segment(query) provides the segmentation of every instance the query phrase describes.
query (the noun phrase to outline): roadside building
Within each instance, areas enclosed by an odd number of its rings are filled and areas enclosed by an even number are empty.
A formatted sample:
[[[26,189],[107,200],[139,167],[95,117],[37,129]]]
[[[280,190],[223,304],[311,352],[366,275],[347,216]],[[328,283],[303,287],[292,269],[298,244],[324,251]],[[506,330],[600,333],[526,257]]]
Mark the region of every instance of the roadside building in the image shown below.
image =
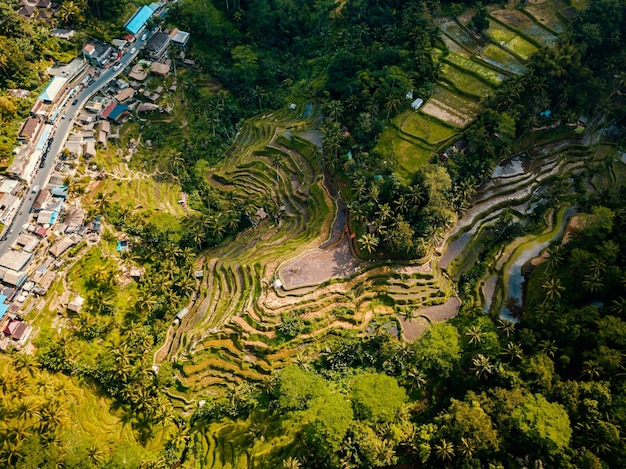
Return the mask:
[[[99,100],[90,100],[85,104],[84,109],[86,111],[92,113],[98,113],[102,111],[103,106],[103,102]]]
[[[11,269],[6,269],[3,274],[2,279],[3,283],[12,286],[18,287],[25,281],[26,277],[23,271],[15,271]]]
[[[32,206],[33,211],[36,213],[42,210],[46,204],[47,204],[51,197],[49,189],[42,189],[37,196]]]
[[[29,142],[37,134],[44,122],[39,116],[27,118],[20,130],[18,136],[18,140],[24,142]]]
[[[171,69],[170,62],[169,60],[164,63],[160,62],[153,62],[150,66],[150,72],[158,76],[165,77],[169,75]]]
[[[106,66],[110,61],[113,50],[112,46],[106,43],[98,41],[94,41],[87,44],[83,47],[82,52],[85,58],[95,65],[102,67]]]
[[[113,101],[112,101],[102,113],[102,118],[107,119],[111,121],[116,123],[120,123],[127,119],[130,115],[129,107],[124,104],[119,104]]]
[[[118,103],[123,103],[129,100],[134,97],[135,91],[135,90],[131,88],[126,88],[121,91],[114,97],[116,101],[120,102]]]
[[[183,31],[179,30],[178,28],[174,28],[169,34],[172,44],[178,47],[185,48],[190,37],[190,33]]]
[[[164,56],[167,50],[167,48],[170,42],[170,38],[168,34],[163,32],[157,32],[148,41],[145,46],[145,50],[151,59],[157,61],[161,60]]]
[[[63,90],[67,82],[67,78],[58,76],[54,76],[50,81],[44,90],[39,96],[38,100],[46,104],[51,104],[60,94]]]
[[[15,195],[18,191],[20,187],[19,181],[12,179],[6,178],[1,180],[0,185],[0,194],[4,194],[9,193],[7,194]]]
[[[112,39],[111,41],[112,45],[116,47],[118,50],[122,50],[128,43],[126,40],[122,39]]]
[[[6,269],[10,269],[16,271],[21,271],[27,265],[30,260],[32,256],[31,254],[23,251],[17,251],[10,249],[0,257],[0,267],[4,267]]]
[[[151,8],[151,6],[145,5],[140,8],[134,14],[125,25],[125,29],[131,33],[136,36],[140,34],[145,28],[147,21],[153,16],[155,9]]]
[[[55,66],[48,68],[47,73],[51,76],[58,76],[66,78],[70,80],[78,74],[86,65],[85,59],[76,58],[69,63]]]

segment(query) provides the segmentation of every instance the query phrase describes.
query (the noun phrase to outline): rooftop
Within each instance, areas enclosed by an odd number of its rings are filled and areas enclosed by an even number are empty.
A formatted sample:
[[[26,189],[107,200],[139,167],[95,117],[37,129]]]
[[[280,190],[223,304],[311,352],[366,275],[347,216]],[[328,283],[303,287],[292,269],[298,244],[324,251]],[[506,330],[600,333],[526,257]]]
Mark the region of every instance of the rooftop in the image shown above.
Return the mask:
[[[134,14],[126,24],[125,27],[131,33],[136,35],[145,25],[147,21],[151,18],[154,13],[153,8],[144,5]]]
[[[32,257],[30,253],[24,252],[22,251],[8,250],[5,254],[0,257],[0,266],[17,271],[22,270]]]

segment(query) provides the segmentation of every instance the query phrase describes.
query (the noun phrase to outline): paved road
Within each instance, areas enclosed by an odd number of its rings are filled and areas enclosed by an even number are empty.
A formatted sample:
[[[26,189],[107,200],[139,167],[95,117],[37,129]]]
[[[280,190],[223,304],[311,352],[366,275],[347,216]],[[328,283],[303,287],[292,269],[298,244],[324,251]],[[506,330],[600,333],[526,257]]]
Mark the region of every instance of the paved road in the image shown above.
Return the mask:
[[[68,104],[60,111],[53,131],[54,135],[47,154],[43,168],[38,168],[31,184],[31,189],[38,185],[41,189],[48,183],[51,171],[73,125],[74,118],[91,96],[99,91],[118,75],[135,59],[146,40],[137,39],[134,46],[137,50],[133,53],[127,52],[119,61],[123,65],[116,71],[112,66],[108,69],[102,71],[92,84],[87,86],[75,96],[76,104]],[[23,226],[28,220],[29,214],[37,194],[29,188],[25,194],[17,214],[15,215],[12,223],[8,228],[5,235],[6,239],[0,243],[0,256],[5,253],[12,244],[16,241]],[[65,114],[65,118],[60,117]]]

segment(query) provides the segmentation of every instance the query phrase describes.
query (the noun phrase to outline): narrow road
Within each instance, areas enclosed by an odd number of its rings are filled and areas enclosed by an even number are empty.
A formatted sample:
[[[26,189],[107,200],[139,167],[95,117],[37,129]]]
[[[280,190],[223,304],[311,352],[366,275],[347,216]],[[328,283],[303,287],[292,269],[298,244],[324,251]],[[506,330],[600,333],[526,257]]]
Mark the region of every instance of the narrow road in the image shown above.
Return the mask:
[[[75,98],[77,104],[69,104],[59,113],[59,117],[65,115],[65,118],[58,117],[54,125],[53,137],[48,150],[43,167],[37,169],[30,188],[37,186],[43,188],[48,182],[57,157],[63,147],[73,125],[74,119],[88,100],[115,78],[136,58],[147,39],[143,40],[139,38],[130,46],[136,49],[134,53],[127,52],[119,61],[122,65],[116,70],[112,67],[105,70],[101,69],[100,76],[96,78],[94,82],[78,92]],[[29,214],[37,194],[28,189],[16,214],[11,225],[7,228],[4,240],[0,242],[0,256],[4,254],[17,239],[24,224],[28,221]]]

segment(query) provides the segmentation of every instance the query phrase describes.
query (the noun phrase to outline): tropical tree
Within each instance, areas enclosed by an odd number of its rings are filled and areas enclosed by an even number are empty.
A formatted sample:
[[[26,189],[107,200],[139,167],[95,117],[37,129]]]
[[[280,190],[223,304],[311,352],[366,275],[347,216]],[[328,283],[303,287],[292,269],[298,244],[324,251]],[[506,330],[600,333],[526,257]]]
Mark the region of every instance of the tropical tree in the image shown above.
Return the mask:
[[[378,238],[372,234],[368,234],[366,233],[361,236],[358,240],[359,245],[364,249],[370,254],[374,252],[378,246],[379,242]]]

